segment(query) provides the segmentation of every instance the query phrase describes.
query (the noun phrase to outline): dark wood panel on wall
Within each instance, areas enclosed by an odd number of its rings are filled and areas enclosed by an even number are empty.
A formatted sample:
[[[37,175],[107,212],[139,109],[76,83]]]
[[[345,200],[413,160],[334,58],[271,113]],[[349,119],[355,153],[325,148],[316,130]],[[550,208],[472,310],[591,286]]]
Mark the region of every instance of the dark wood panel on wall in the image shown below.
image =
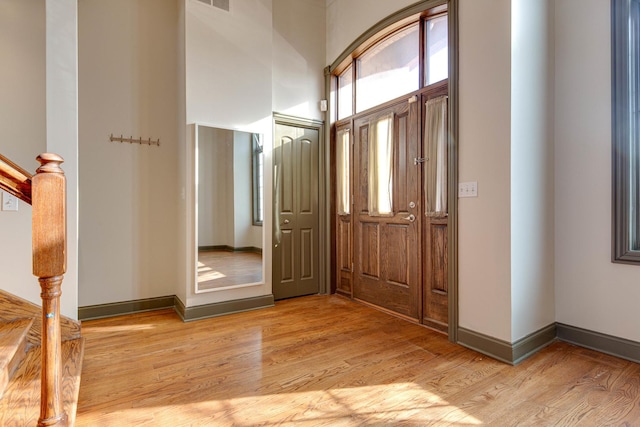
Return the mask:
[[[380,278],[380,268],[379,227],[379,223],[369,222],[361,222],[360,245],[360,251],[358,251],[358,263],[361,274],[374,278]]]
[[[426,218],[425,225],[425,239],[426,251],[424,259],[423,302],[423,324],[443,331],[447,331],[448,319],[448,287],[447,242],[448,228],[447,230],[448,219],[446,218]]]
[[[350,215],[337,215],[338,232],[337,239],[338,244],[337,251],[338,268],[337,279],[337,291],[350,297],[352,293],[352,277],[353,259],[352,242],[351,238],[352,234],[351,219]]]
[[[410,231],[408,226],[401,224],[391,224],[386,229],[387,237],[385,240],[387,244],[386,250],[382,251],[382,256],[383,264],[387,270],[386,273],[387,281],[391,284],[396,284],[402,286],[409,286],[409,258],[411,247],[409,235]]]

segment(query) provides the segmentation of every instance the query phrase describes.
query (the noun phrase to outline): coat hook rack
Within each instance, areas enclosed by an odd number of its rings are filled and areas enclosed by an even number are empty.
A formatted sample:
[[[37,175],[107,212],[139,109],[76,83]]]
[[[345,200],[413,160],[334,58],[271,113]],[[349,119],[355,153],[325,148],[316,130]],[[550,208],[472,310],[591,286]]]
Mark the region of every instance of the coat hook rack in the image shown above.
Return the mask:
[[[152,145],[160,147],[160,139],[154,140],[150,138],[145,140],[141,137],[137,138],[133,138],[131,135],[129,138],[123,137],[122,133],[119,137],[118,137],[111,134],[109,138],[109,142],[118,142],[122,143],[126,142],[132,144],[147,145],[152,146]]]

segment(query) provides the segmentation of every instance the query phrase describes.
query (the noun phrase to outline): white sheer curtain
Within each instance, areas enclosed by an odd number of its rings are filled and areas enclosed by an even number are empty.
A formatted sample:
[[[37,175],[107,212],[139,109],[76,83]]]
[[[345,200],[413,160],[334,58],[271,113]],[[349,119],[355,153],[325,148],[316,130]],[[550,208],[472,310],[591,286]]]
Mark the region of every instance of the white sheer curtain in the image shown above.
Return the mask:
[[[426,101],[426,111],[424,147],[424,151],[426,159],[425,166],[424,182],[426,205],[426,215],[436,217],[446,216],[448,212],[447,201],[447,107],[447,96],[443,96]]]
[[[337,132],[336,145],[336,171],[337,213],[340,215],[346,215],[350,213],[350,140],[350,129],[343,129]]]
[[[368,183],[368,210],[370,216],[381,216],[392,215],[393,210],[392,203],[393,154],[393,112],[371,119],[369,128]]]

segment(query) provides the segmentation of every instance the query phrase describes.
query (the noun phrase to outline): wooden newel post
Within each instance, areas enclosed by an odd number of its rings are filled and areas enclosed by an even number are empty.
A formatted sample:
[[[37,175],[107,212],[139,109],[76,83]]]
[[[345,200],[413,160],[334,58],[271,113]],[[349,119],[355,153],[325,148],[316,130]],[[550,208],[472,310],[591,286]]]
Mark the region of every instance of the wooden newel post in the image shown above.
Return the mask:
[[[43,314],[42,319],[42,340],[41,395],[40,415],[37,426],[67,426],[68,419],[63,409],[61,386],[62,379],[61,352],[60,306],[61,284],[66,268],[66,178],[60,166],[64,159],[54,154],[45,153],[36,158],[41,164],[32,179],[32,227],[33,273],[40,281]]]

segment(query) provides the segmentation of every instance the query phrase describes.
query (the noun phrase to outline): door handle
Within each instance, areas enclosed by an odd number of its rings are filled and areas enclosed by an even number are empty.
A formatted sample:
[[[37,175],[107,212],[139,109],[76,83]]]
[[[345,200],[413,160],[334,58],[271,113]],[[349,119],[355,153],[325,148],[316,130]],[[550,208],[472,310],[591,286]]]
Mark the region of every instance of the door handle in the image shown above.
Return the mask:
[[[414,222],[416,218],[414,214],[411,214],[407,217],[401,219],[407,220],[411,222]]]

